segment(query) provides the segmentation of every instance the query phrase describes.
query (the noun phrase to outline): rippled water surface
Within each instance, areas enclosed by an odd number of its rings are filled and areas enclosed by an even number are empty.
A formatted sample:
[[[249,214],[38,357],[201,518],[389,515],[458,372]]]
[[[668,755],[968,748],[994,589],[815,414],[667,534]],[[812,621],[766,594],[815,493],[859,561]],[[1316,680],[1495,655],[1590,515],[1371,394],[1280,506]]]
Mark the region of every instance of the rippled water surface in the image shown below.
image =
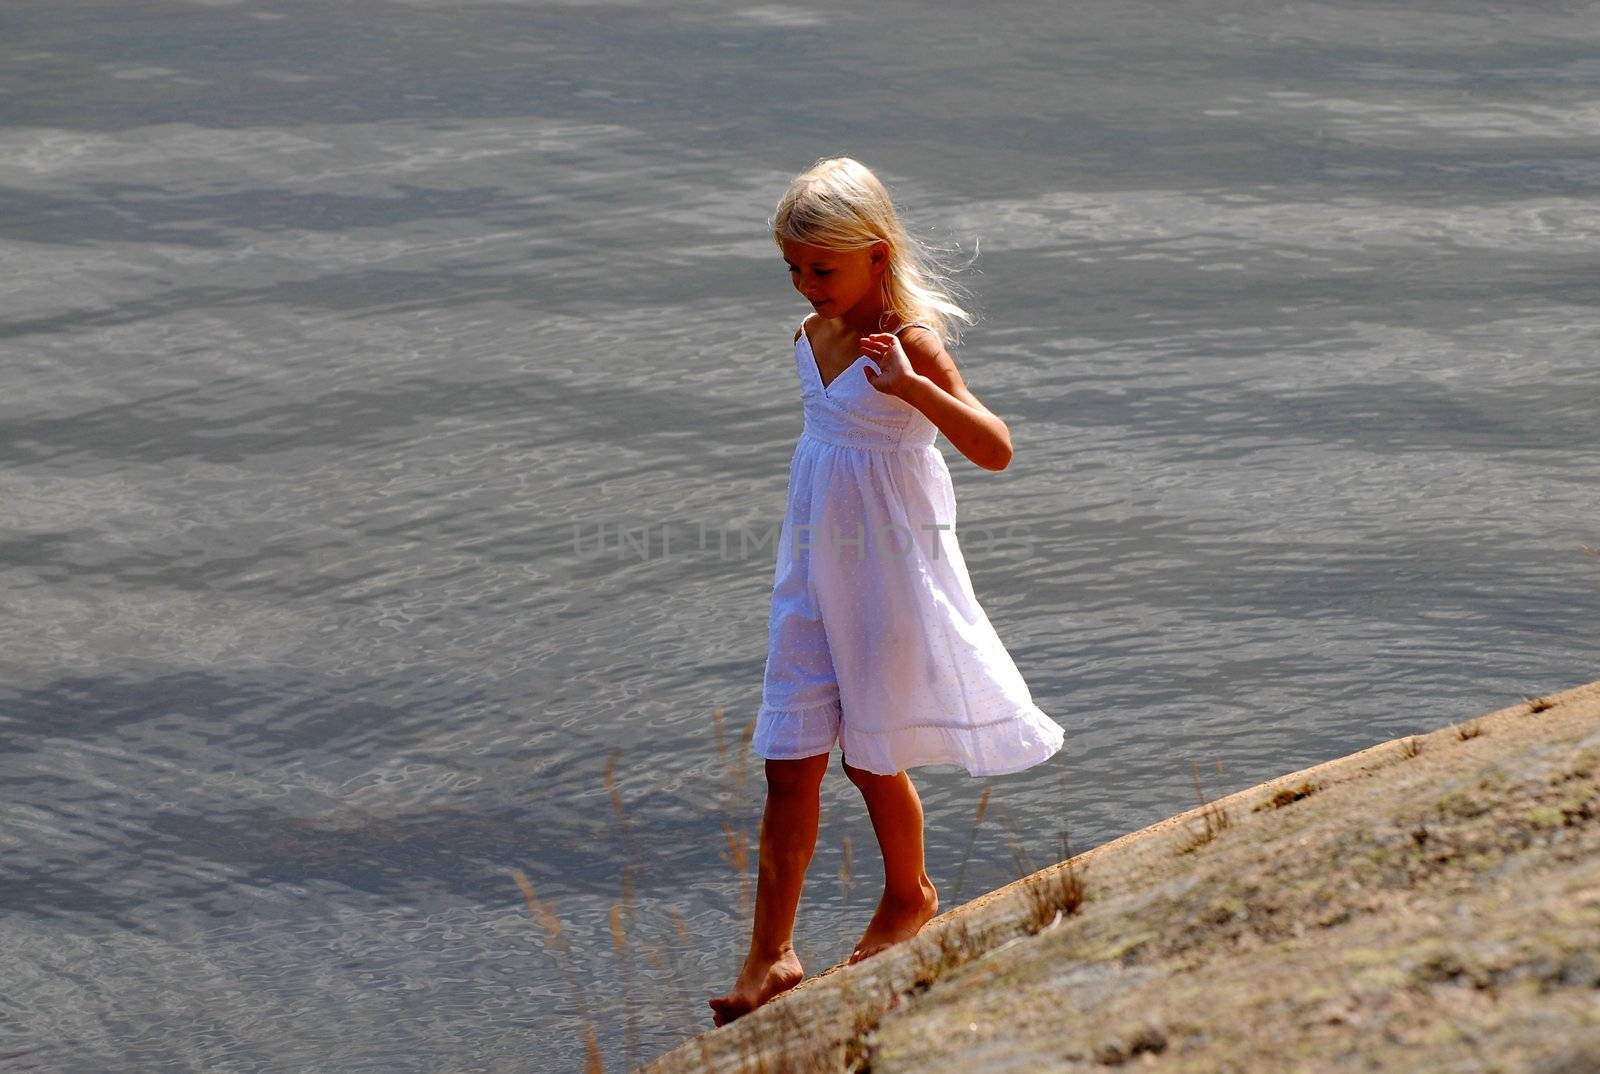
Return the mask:
[[[749,913],[725,832],[753,832],[763,782],[739,747],[759,704],[773,548],[722,540],[777,522],[801,412],[789,338],[803,312],[764,226],[786,179],[821,155],[854,154],[880,169],[922,237],[953,249],[983,320],[954,352],[970,387],[1011,426],[1016,458],[1001,474],[976,469],[947,444],[975,588],[1043,708],[1067,728],[1067,748],[1047,765],[1001,780],[974,836],[981,782],[952,767],[921,769],[930,872],[952,902],[1060,857],[1063,815],[1076,852],[1195,805],[1196,771],[1208,796],[1596,677],[1599,276],[1600,19],[1588,4],[1005,4],[935,12],[929,6],[382,2],[9,3],[0,40],[0,503],[0,733],[0,1054],[8,1071],[577,1070],[591,1023],[610,1071],[650,1058],[709,1024],[704,999],[733,983]],[[847,954],[876,901],[878,858],[860,798],[835,766],[797,930],[800,955],[815,970]]]

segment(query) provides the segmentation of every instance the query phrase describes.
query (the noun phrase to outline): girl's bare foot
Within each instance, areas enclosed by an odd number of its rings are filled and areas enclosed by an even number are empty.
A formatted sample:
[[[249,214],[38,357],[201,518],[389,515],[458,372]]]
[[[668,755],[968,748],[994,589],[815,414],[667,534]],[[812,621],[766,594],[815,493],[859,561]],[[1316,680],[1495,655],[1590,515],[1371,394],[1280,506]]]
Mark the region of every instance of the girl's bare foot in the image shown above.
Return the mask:
[[[748,959],[732,992],[707,1001],[713,1011],[714,1024],[720,1027],[738,1018],[798,984],[803,977],[803,968],[791,944],[785,942],[775,958],[760,958],[753,954]]]
[[[860,941],[849,958],[847,964],[854,964],[888,947],[913,937],[937,912],[938,904],[937,892],[930,880],[924,876],[921,880],[919,898],[894,898],[886,891],[876,911]]]

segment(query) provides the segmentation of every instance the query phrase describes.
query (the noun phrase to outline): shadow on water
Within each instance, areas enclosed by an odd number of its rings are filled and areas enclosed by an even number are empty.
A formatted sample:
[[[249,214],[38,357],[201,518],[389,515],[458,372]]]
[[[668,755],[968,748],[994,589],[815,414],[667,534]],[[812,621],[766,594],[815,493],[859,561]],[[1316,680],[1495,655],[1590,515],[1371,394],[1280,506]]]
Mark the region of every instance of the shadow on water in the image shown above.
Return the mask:
[[[530,762],[529,785],[539,789],[515,805],[476,799],[469,793],[420,793],[411,804],[356,801],[392,781],[384,764],[396,757],[444,768],[452,758],[426,748],[432,731],[470,696],[404,708],[195,672],[135,682],[113,677],[68,678],[38,689],[11,691],[4,701],[8,800],[15,809],[35,800],[53,816],[50,826],[14,829],[30,849],[0,858],[0,908],[48,917],[94,916],[143,933],[153,905],[196,906],[210,896],[323,880],[378,904],[410,905],[427,889],[490,904],[513,898],[506,870],[515,866],[556,891],[594,896],[611,893],[624,870],[640,878],[640,895],[672,891],[684,843],[700,838],[706,821],[665,790],[642,787],[633,807],[652,818],[652,839],[635,844],[616,834],[595,772],[576,765],[557,772]],[[316,756],[335,757],[351,777],[314,778]],[[173,745],[191,738],[204,738],[206,753],[187,760]],[[575,756],[601,757],[608,751],[599,740],[572,749]],[[565,797],[575,808],[551,812],[547,797]],[[446,795],[467,804],[440,804]]]

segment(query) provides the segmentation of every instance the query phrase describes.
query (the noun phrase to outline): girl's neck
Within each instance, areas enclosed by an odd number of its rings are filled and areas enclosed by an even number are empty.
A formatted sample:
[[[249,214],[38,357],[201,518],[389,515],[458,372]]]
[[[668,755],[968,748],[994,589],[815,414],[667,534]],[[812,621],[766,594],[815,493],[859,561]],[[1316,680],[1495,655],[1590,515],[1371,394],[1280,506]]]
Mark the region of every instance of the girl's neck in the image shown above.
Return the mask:
[[[854,307],[844,312],[833,322],[841,327],[843,331],[860,335],[868,335],[884,331],[886,320],[894,320],[893,315],[887,313],[875,296],[871,299],[865,299]]]

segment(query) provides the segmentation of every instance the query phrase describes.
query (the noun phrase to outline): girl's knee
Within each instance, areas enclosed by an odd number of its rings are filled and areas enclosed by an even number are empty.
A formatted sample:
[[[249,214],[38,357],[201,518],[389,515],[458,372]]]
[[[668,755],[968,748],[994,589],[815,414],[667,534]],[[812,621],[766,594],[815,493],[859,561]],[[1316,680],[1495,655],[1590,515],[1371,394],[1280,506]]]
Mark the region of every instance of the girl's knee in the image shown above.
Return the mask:
[[[841,765],[847,777],[850,781],[858,786],[868,785],[876,781],[895,778],[899,773],[891,775],[883,775],[849,765],[845,757],[841,753]]]
[[[814,792],[819,789],[827,767],[829,755],[825,753],[811,757],[789,760],[766,759],[765,769],[769,793],[793,793]]]

